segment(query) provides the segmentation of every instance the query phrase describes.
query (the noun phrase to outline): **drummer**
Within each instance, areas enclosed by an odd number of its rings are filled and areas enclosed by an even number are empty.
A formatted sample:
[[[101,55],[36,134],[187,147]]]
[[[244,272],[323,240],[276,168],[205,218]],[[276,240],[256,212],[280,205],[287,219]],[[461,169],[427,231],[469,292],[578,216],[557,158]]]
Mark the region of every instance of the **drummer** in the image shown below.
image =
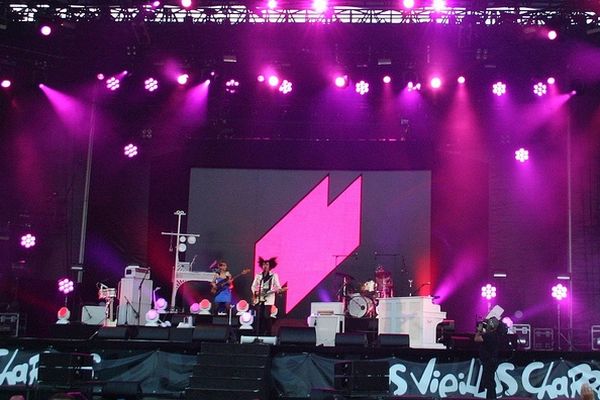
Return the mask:
[[[378,298],[386,298],[393,297],[394,285],[392,277],[390,272],[386,270],[383,265],[379,265],[375,270],[375,285],[376,293]]]

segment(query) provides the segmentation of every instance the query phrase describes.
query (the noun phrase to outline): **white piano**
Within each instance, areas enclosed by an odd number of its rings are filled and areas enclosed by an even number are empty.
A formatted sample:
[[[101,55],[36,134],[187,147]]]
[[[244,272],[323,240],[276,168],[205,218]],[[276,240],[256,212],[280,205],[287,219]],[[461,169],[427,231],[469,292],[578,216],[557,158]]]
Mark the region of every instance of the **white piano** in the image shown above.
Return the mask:
[[[433,298],[429,296],[412,296],[410,297],[402,297],[380,298],[377,308],[378,316],[378,334],[409,334],[410,344],[411,348],[443,349],[446,348],[443,344],[436,342],[436,326],[446,318],[446,312],[440,311],[440,305],[433,304]]]
[[[185,283],[189,281],[197,281],[212,282],[213,277],[215,273],[208,271],[191,271],[191,262],[179,262],[175,270],[175,275],[173,281],[173,287],[171,301],[171,307],[173,308],[175,304],[176,295],[180,287]]]

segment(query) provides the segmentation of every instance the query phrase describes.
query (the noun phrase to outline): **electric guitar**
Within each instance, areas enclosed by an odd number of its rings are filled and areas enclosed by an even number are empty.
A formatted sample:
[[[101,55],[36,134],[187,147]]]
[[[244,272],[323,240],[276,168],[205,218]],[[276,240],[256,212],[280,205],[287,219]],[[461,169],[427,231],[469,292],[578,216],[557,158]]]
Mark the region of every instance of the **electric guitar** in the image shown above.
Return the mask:
[[[243,269],[241,273],[236,275],[230,279],[224,279],[218,282],[216,282],[212,283],[211,292],[211,294],[215,295],[219,293],[223,290],[224,290],[226,286],[231,285],[235,279],[239,278],[240,276],[248,274],[251,270],[250,268],[245,268],[247,269]]]
[[[281,294],[287,291],[289,287],[285,286],[277,290],[269,290],[263,291],[260,293],[253,293],[253,305],[255,305],[259,303],[260,302],[264,302],[269,294],[275,293],[277,294]]]

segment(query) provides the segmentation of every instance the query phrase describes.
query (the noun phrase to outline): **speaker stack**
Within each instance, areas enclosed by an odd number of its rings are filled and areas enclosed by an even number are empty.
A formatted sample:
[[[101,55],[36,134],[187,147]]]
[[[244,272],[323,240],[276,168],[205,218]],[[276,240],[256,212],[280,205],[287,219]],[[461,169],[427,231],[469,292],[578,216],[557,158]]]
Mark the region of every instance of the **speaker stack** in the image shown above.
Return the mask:
[[[364,397],[383,395],[389,394],[389,361],[367,360],[354,360],[348,361],[336,362],[334,366],[334,386],[335,390],[344,395],[353,397],[357,396]]]
[[[190,382],[190,387],[185,390],[185,398],[189,400],[199,399],[206,400],[268,400],[271,393],[270,377],[271,359],[270,346],[262,344],[203,343],[202,342],[197,364],[194,368]]]
[[[39,399],[47,398],[58,391],[67,391],[80,390],[85,392],[89,390],[89,384],[92,380],[94,375],[93,366],[93,355],[84,353],[40,353],[38,368],[38,377],[36,391],[36,398]]]

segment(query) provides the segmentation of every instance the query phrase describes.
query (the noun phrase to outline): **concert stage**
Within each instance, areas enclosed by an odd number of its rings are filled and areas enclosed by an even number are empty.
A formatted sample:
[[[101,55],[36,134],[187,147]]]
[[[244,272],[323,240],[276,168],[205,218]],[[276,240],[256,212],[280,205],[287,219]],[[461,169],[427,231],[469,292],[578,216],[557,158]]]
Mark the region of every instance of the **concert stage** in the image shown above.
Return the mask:
[[[304,398],[327,399],[360,398],[368,399],[401,398],[459,398],[486,397],[477,389],[481,371],[477,356],[477,349],[465,334],[449,342],[453,349],[415,349],[407,347],[406,339],[399,335],[384,340],[366,341],[368,334],[350,333],[339,337],[335,347],[314,346],[315,331],[307,327],[280,327],[277,338],[278,344],[236,343],[244,333],[230,327],[210,325],[191,328],[166,328],[122,326],[111,328],[100,328],[82,325],[56,325],[53,338],[2,338],[0,349],[0,397],[8,399],[11,395],[22,394],[31,399],[44,399],[57,392],[76,392],[79,397],[110,398],[265,399],[295,399]],[[513,350],[505,352],[496,376],[498,396],[545,399],[579,397],[579,389],[583,383],[589,383],[597,391],[600,380],[600,369],[596,352],[526,351]]]

